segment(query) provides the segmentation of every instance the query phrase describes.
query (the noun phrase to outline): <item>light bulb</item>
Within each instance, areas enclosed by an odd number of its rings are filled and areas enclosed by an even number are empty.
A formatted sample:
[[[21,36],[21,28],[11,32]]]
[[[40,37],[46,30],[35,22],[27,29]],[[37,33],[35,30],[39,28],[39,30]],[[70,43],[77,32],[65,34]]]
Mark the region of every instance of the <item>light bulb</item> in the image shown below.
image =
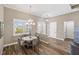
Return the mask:
[[[33,24],[31,23],[30,23],[31,25]]]
[[[28,22],[33,22],[33,20],[31,19],[29,19]]]
[[[32,24],[35,25],[35,23]]]
[[[30,18],[28,21],[29,22],[31,22]]]

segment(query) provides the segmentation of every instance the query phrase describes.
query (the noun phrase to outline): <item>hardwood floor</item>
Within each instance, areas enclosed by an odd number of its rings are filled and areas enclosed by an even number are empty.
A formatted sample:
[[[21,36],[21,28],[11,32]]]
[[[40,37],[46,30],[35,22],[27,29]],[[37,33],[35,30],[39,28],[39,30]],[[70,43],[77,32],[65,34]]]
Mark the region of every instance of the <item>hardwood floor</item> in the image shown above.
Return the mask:
[[[40,46],[35,48],[35,50],[31,48],[25,48],[21,47],[23,48],[19,47],[19,45],[17,44],[5,47],[3,50],[3,55],[68,55],[69,53],[69,49],[68,51],[69,46],[68,48],[69,42],[68,41],[64,41],[64,43],[59,44],[59,40],[58,43],[56,42],[58,44],[52,43],[52,45],[43,43],[40,44]],[[39,49],[39,50],[38,51],[38,49]]]

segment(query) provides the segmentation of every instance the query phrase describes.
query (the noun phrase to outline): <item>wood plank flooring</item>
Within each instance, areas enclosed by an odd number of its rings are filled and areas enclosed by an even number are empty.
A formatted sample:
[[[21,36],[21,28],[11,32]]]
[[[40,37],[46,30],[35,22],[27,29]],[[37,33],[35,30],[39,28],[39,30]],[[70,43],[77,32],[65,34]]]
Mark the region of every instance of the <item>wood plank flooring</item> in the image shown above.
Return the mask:
[[[69,50],[65,48],[66,46],[67,48],[68,42],[64,42],[64,46],[63,45],[62,47],[63,43],[61,45],[53,43],[52,44],[51,46],[50,44],[48,45],[41,43],[40,46],[35,48],[35,50],[31,48],[22,48],[18,46],[20,45],[17,44],[5,47],[3,50],[3,55],[68,55],[69,54]],[[39,50],[38,51],[38,49],[39,49]]]

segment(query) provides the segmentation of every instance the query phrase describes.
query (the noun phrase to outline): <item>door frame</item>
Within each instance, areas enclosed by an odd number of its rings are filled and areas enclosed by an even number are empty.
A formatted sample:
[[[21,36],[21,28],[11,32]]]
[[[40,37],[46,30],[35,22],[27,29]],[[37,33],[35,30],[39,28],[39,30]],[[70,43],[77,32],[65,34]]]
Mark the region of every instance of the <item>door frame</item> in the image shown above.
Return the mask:
[[[49,26],[48,35],[49,37],[56,38],[57,34],[56,36],[57,32],[57,22],[55,21],[51,22],[50,22],[48,26]],[[55,22],[55,26],[56,24],[55,28],[56,26],[55,37],[50,36],[50,24]]]
[[[73,22],[73,26],[74,26],[74,21],[73,20],[70,20],[70,21],[64,21],[64,39],[69,37],[67,37],[67,22]],[[73,36],[74,36],[74,29],[73,29]],[[74,39],[74,37],[70,39]],[[66,23],[66,25],[65,24]],[[65,27],[66,26],[66,28]],[[74,28],[74,27],[73,27]],[[66,30],[65,29],[66,29]]]

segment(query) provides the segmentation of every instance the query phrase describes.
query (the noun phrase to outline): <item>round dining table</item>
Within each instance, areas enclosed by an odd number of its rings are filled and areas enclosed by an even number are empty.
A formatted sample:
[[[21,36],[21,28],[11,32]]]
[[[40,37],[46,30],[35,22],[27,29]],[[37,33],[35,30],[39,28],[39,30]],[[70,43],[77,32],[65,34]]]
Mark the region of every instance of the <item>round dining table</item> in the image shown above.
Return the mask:
[[[22,40],[25,41],[31,41],[35,39],[37,39],[37,37],[35,36],[26,36],[28,37],[23,37]]]
[[[25,36],[27,37],[23,37],[22,40],[24,45],[28,47],[31,47],[29,46],[33,47],[35,44],[36,46],[35,42],[37,39],[37,37],[35,36]],[[22,44],[22,43],[21,42],[21,44]]]

